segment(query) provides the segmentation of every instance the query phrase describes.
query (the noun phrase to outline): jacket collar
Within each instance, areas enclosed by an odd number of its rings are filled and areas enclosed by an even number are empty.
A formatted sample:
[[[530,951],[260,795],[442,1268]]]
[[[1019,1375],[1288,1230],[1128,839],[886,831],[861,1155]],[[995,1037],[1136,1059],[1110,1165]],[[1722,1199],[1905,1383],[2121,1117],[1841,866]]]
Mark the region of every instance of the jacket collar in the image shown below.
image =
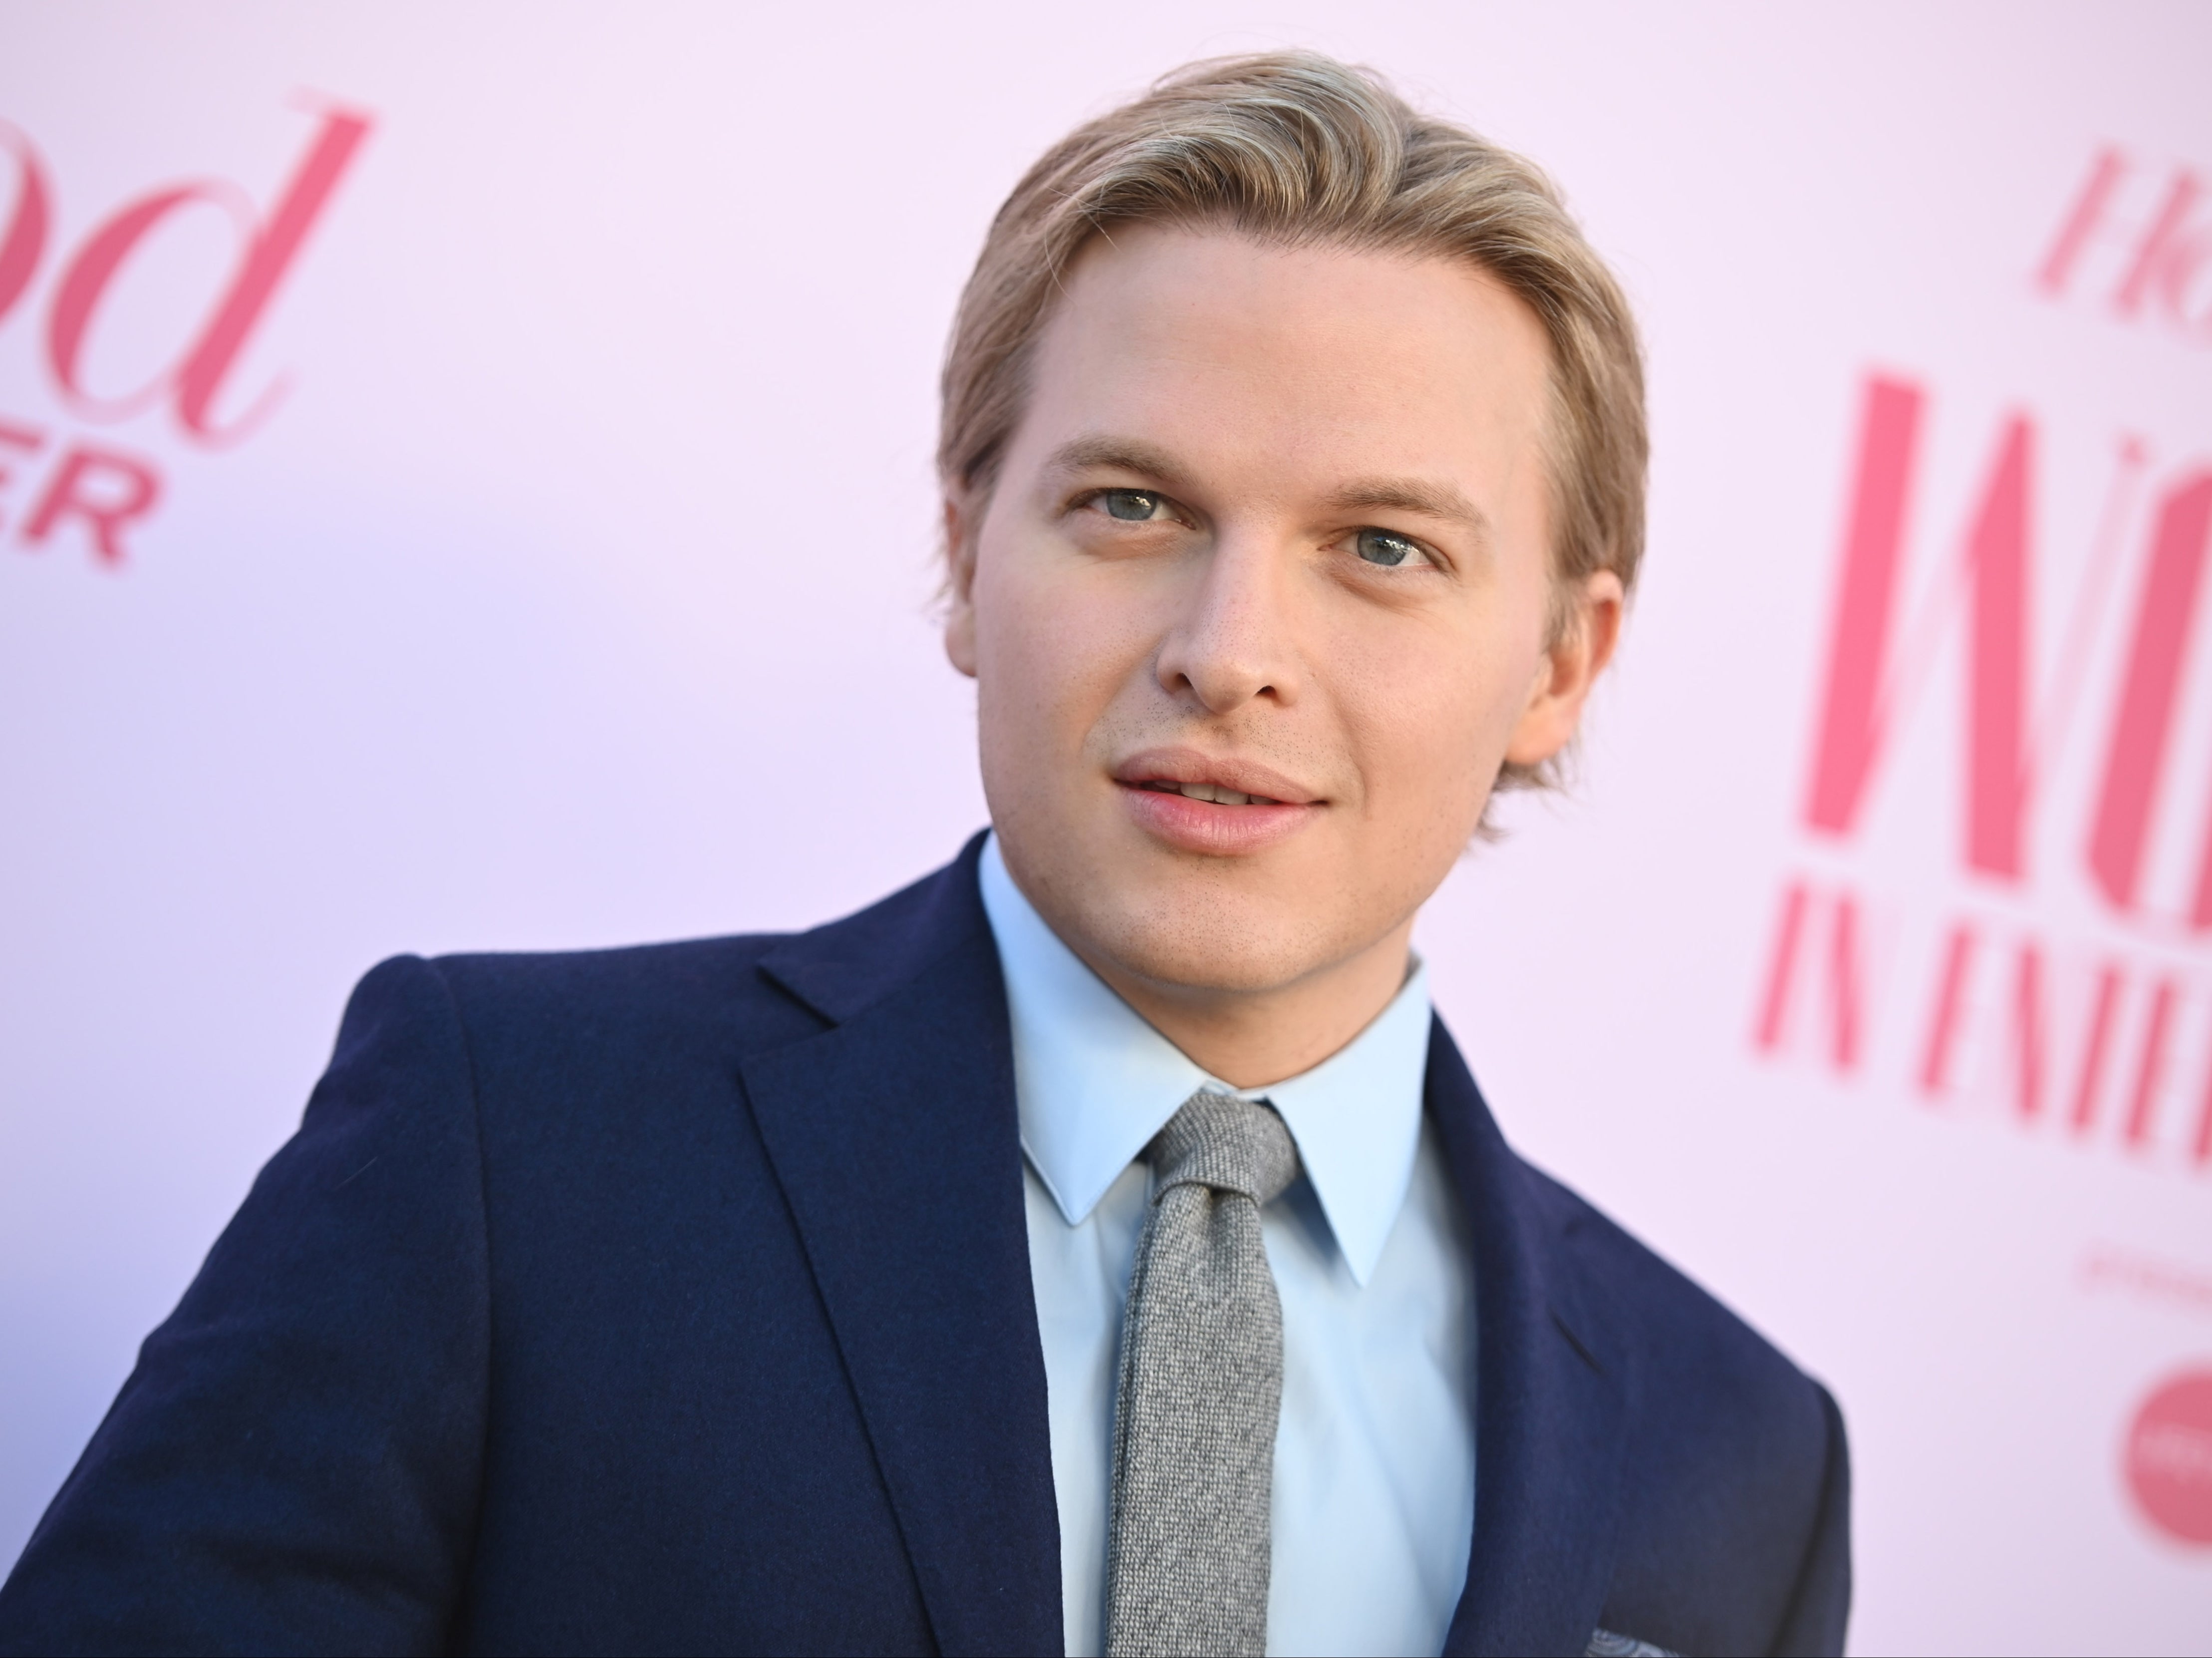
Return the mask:
[[[1635,1376],[1601,1289],[1576,1269],[1571,1235],[1583,1213],[1509,1148],[1443,1023],[1433,1025],[1425,1105],[1439,1132],[1474,1247],[1477,1300],[1476,1509],[1467,1584],[1446,1639],[1447,1654],[1583,1652],[1597,1626],[1611,1576]]]
[[[1012,879],[995,835],[987,842],[979,864],[979,888],[1005,973],[1023,1145],[1030,1165],[1070,1226],[1079,1226],[1164,1125],[1200,1088],[1270,1104],[1287,1126],[1337,1248],[1358,1284],[1368,1284],[1406,1199],[1418,1150],[1431,1021],[1425,969],[1417,963],[1396,997],[1351,1042],[1303,1073],[1263,1087],[1242,1089],[1208,1073],[1138,1014],[1057,937]]]
[[[799,1233],[858,1400],[940,1650],[951,1652],[1058,1653],[1063,1639],[1059,1547],[1042,1351],[1033,1309],[1009,1035],[1000,969],[976,891],[977,836],[952,865],[860,914],[784,942],[762,960],[762,971],[830,1023],[823,1033],[744,1061],[744,1088]]]

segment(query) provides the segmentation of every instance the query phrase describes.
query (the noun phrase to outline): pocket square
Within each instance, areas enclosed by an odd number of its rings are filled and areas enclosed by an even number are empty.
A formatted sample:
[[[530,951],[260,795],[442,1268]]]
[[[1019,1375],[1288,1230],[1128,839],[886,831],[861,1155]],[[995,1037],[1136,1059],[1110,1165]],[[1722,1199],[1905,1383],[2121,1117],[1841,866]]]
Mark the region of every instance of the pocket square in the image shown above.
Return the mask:
[[[1594,1630],[1584,1658],[1680,1658],[1671,1650],[1631,1636],[1600,1628]]]

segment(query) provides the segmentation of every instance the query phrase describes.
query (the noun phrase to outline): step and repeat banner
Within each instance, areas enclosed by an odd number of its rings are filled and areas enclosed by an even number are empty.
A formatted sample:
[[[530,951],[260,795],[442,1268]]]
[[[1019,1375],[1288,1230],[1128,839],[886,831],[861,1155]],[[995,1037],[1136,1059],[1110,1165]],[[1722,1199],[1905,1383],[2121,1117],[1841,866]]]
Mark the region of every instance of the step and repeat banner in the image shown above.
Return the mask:
[[[950,309],[991,211],[1029,159],[1071,124],[1191,57],[1300,43],[1360,61],[1551,168],[1632,292],[1649,332],[1656,448],[1649,581],[1565,798],[1513,802],[1505,842],[1472,852],[1422,923],[1440,1001],[1516,1143],[1706,1282],[1836,1390],[1854,1434],[1860,1651],[2212,1651],[2212,13],[2197,6],[1651,7],[1131,0],[1107,16],[996,0],[936,6],[0,7],[0,1565],[12,1559],[157,1321],[305,1101],[352,980],[392,951],[563,947],[812,924],[939,864],[982,819],[968,687],[943,662],[932,625],[933,378]]]

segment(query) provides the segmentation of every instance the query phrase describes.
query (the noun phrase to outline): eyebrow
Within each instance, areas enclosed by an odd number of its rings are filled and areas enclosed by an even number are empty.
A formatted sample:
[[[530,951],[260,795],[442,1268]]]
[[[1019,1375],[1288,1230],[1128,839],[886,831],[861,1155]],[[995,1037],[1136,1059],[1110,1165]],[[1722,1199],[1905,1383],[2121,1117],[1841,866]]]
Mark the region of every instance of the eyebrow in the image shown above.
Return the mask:
[[[1076,471],[1100,468],[1119,469],[1172,483],[1187,475],[1167,451],[1139,440],[1094,434],[1073,440],[1053,452],[1046,463],[1046,471]]]
[[[1491,528],[1487,514],[1462,492],[1450,486],[1414,479],[1376,478],[1355,481],[1337,490],[1328,499],[1329,507],[1341,512],[1381,509],[1401,511],[1460,524],[1479,537],[1486,537]]]

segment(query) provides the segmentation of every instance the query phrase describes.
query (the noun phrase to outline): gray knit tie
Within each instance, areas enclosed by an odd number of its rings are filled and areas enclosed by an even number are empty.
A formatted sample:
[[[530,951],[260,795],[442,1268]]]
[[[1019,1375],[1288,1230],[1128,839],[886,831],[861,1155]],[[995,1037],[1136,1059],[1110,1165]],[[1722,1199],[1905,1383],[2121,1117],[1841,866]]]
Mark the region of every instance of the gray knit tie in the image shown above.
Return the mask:
[[[1203,1090],[1185,1103],[1146,1150],[1155,1182],[1125,1308],[1115,1429],[1105,1638],[1108,1658],[1149,1658],[1154,1655],[1259,1655],[1265,1653],[1271,1559],[1271,1476],[1283,1377],[1281,1306],[1264,1251],[1260,1211],[1291,1182],[1299,1166],[1292,1139],[1271,1108]]]

